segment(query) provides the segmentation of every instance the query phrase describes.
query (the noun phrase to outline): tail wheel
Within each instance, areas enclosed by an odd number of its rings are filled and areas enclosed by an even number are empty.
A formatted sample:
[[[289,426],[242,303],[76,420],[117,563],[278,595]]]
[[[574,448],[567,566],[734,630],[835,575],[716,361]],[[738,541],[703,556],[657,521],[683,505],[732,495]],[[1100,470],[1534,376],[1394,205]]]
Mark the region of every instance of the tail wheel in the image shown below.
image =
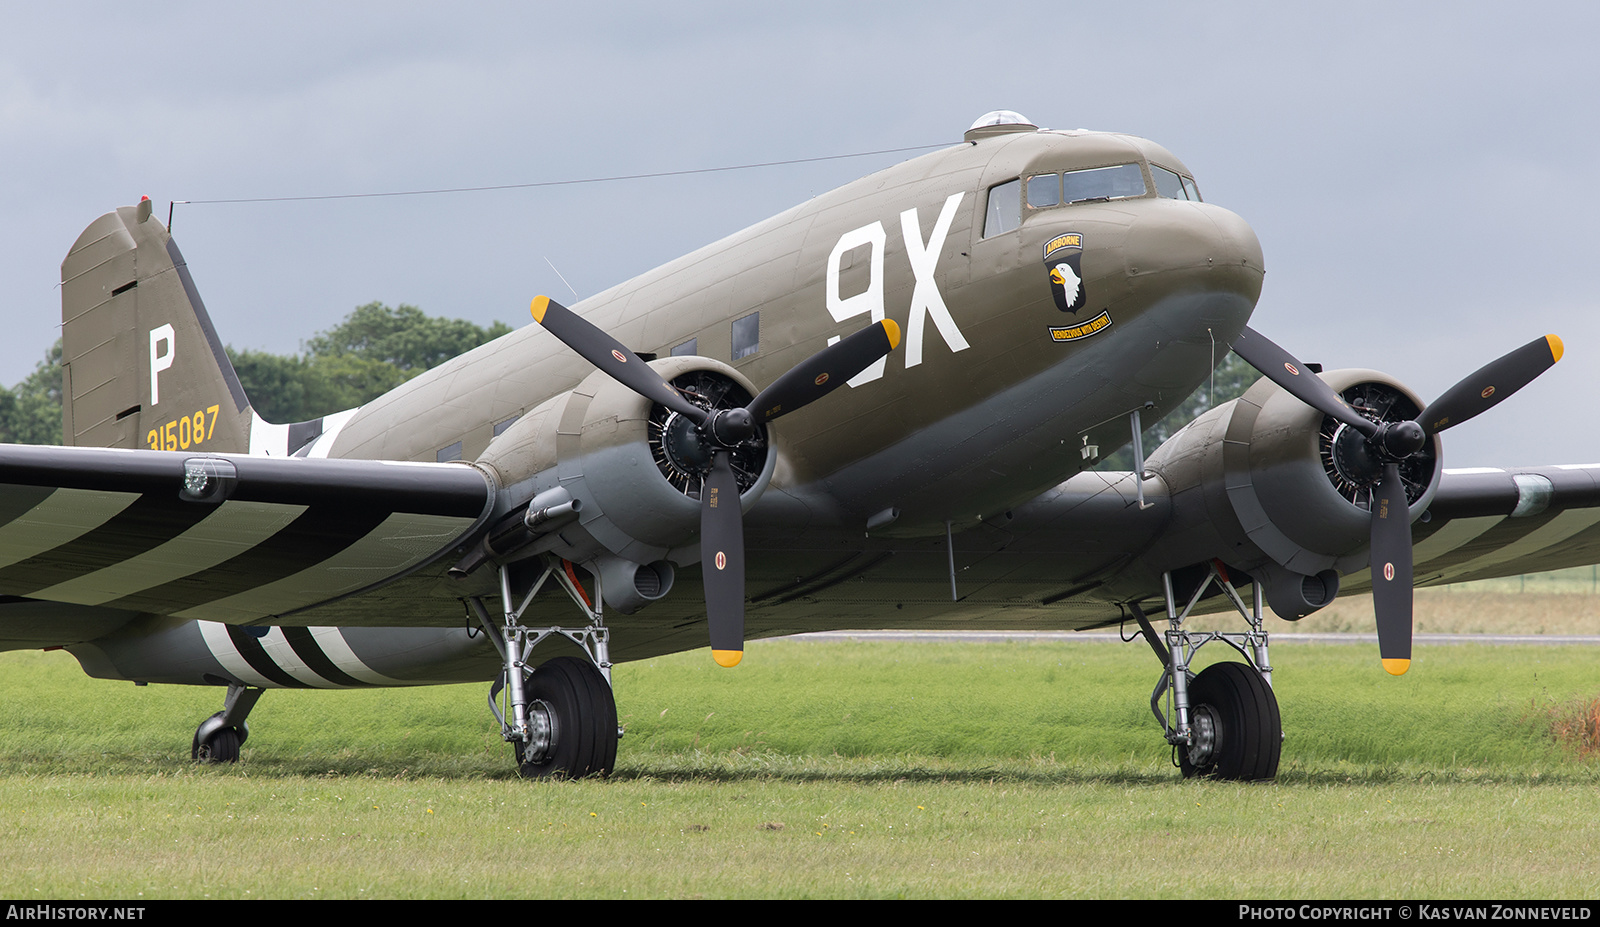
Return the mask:
[[[1274,693],[1256,669],[1242,662],[1215,663],[1200,672],[1188,686],[1193,744],[1180,750],[1180,765],[1185,777],[1214,777],[1220,779],[1250,781],[1272,779],[1276,773],[1281,753],[1282,737],[1281,717]]]
[[[249,727],[241,720],[237,726],[221,726],[227,711],[220,711],[207,718],[197,729],[192,741],[191,756],[195,760],[208,763],[236,763],[240,758],[241,744],[249,737]],[[251,706],[260,693],[258,688],[250,699]],[[248,711],[248,705],[238,717],[242,718]]]
[[[198,761],[208,763],[235,763],[239,761],[242,738],[238,728],[226,727],[213,732],[203,742],[197,737],[192,746],[192,758]]]
[[[542,723],[534,726],[546,732],[537,746],[516,742],[516,753],[520,774],[525,778],[582,778],[593,775],[607,776],[614,768],[618,739],[616,706],[610,685],[591,662],[571,657],[556,657],[542,664],[530,674],[526,688],[531,713],[543,713]]]

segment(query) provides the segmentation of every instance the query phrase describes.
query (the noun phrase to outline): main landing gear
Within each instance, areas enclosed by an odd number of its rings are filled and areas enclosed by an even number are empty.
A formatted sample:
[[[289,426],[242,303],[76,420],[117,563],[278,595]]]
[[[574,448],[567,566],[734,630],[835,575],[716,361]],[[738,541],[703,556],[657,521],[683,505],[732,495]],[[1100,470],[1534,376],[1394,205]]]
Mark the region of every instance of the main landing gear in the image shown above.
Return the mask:
[[[1151,697],[1151,709],[1162,726],[1184,776],[1235,780],[1267,780],[1276,777],[1283,737],[1280,713],[1270,683],[1271,671],[1267,650],[1267,636],[1262,627],[1262,593],[1260,583],[1253,583],[1253,607],[1247,607],[1222,566],[1214,561],[1180,613],[1170,571],[1163,576],[1168,625],[1164,644],[1136,602],[1131,607],[1143,634],[1165,668]],[[1251,626],[1247,632],[1190,631],[1182,625],[1209,586],[1216,584]],[[1195,674],[1188,669],[1200,647],[1217,639],[1229,644],[1248,662],[1218,662]],[[1164,695],[1168,713],[1160,710]]]
[[[199,725],[193,739],[191,755],[194,760],[211,763],[233,763],[239,760],[241,746],[250,733],[245,719],[265,690],[232,684],[228,686],[224,709],[209,717]]]
[[[489,693],[489,708],[501,725],[503,738],[512,743],[521,775],[526,778],[576,778],[609,774],[614,766],[620,731],[610,680],[608,629],[604,627],[598,575],[593,603],[578,584],[567,561],[549,558],[499,566],[502,621],[495,622],[479,596],[467,600],[506,664]],[[522,624],[521,618],[543,585],[553,577],[588,620],[587,626],[575,628],[550,627],[536,630]],[[535,646],[552,635],[564,636],[582,649],[589,659],[558,656],[530,670],[527,661]],[[512,594],[514,584],[525,588],[519,599]]]

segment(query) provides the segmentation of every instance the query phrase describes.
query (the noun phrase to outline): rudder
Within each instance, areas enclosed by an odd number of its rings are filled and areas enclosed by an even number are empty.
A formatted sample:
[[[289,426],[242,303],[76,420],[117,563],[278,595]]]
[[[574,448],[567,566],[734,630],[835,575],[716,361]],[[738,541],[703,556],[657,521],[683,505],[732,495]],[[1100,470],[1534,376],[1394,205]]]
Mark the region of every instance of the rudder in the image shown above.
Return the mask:
[[[68,445],[248,453],[252,415],[247,397],[215,331],[176,243],[160,222],[152,217],[152,203],[146,198],[136,206],[122,207],[97,219],[80,235],[62,264],[63,441]]]

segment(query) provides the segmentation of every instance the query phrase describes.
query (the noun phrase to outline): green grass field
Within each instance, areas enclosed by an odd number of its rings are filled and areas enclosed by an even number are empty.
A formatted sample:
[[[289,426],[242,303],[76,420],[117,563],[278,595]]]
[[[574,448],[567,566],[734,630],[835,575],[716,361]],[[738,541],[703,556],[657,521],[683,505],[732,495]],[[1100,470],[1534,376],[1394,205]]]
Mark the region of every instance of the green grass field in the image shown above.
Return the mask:
[[[756,642],[736,671],[717,669],[703,651],[618,667],[619,712],[628,730],[609,781],[520,782],[484,704],[487,686],[343,693],[269,691],[251,717],[253,734],[237,767],[199,767],[187,759],[193,725],[220,705],[220,690],[148,687],[86,679],[65,653],[0,655],[0,895],[11,898],[898,897],[1591,897],[1600,858],[1600,761],[1582,754],[1600,690],[1596,647],[1420,647],[1411,674],[1389,679],[1367,646],[1278,644],[1272,653],[1287,735],[1279,781],[1249,785],[1181,780],[1147,707],[1156,662],[1143,645]]]

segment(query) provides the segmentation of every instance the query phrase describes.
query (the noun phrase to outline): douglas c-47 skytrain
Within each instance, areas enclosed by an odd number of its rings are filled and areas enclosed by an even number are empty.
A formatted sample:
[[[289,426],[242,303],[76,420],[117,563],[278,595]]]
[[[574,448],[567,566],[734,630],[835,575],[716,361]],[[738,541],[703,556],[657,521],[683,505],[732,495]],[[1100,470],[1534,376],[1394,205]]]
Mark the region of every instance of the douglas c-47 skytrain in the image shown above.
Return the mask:
[[[961,143],[870,175],[567,308],[539,296],[529,325],[423,374],[364,406],[309,422],[268,424],[253,412],[175,242],[144,200],[91,222],[62,263],[64,447],[0,446],[0,649],[64,647],[96,678],[225,687],[224,708],[198,726],[195,757],[237,760],[249,712],[264,690],[491,682],[491,706],[525,776],[585,776],[613,768],[619,735],[611,665],[710,644],[717,663],[738,664],[745,639],[833,629],[1140,629],[1161,663],[1152,709],[1185,774],[1261,780],[1275,776],[1283,740],[1263,624],[1266,608],[1293,621],[1350,592],[1374,591],[1382,666],[1398,675],[1410,663],[1412,587],[1590,563],[1600,558],[1600,490],[1592,467],[1444,471],[1439,433],[1506,399],[1560,358],[1560,340],[1540,336],[1428,401],[1375,370],[1314,371],[1247,325],[1263,284],[1263,252],[1243,219],[1203,200],[1192,172],[1161,145],[1123,134],[1039,129],[1014,112],[982,116]],[[1266,376],[1240,398],[1209,410],[1145,459],[1138,435],[1202,384],[1230,348]],[[1249,631],[1196,630],[1195,616],[1237,609]],[[1198,648],[1221,641],[1241,657],[1190,672]],[[1087,469],[1132,442],[1135,473]]]

